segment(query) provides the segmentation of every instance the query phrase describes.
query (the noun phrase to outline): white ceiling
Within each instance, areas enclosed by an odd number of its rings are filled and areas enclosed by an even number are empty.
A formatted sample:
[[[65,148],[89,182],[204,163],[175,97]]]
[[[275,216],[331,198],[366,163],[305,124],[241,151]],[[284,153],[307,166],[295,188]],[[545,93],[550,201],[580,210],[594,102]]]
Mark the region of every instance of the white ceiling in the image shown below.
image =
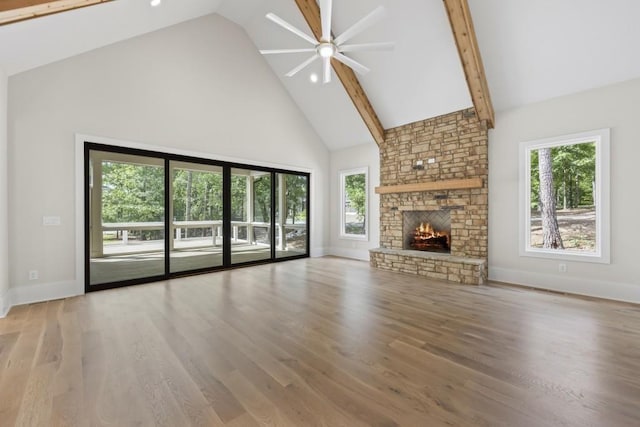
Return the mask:
[[[640,77],[640,24],[640,0],[468,0],[469,2],[494,107],[498,111],[618,82]]]
[[[494,106],[497,111],[620,81],[640,77],[640,57],[638,53],[640,0],[469,0]],[[373,70],[367,75],[358,77],[384,127],[389,128],[469,107],[471,103],[442,0],[335,0],[334,5],[334,33],[338,34],[379,5],[384,5],[388,13],[384,20],[355,37],[352,42],[391,41],[397,45],[393,52],[361,52],[351,56]],[[110,3],[0,27],[0,66],[11,75],[141,34],[211,13],[217,12],[244,27],[258,49],[308,47],[305,42],[267,20],[264,15],[271,11],[311,34],[293,0],[164,0],[161,7],[150,8],[147,0],[119,0]],[[292,78],[283,77],[285,73],[305,59],[308,53],[264,57],[290,94],[331,150],[374,141],[337,79],[328,85],[312,84],[308,78],[311,71],[320,72],[319,62]]]
[[[215,12],[222,0],[165,0],[161,7],[150,8],[148,0],[119,0],[111,2],[2,26],[0,26],[0,64],[7,74],[11,75],[66,58],[142,34]]]

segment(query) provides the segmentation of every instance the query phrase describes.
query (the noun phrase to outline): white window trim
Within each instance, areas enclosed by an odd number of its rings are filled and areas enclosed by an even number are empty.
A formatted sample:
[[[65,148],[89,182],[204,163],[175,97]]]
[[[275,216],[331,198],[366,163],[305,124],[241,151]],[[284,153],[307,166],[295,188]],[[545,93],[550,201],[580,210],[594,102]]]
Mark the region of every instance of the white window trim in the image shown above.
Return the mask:
[[[369,240],[369,201],[370,200],[369,193],[369,180],[368,167],[362,167],[346,170],[339,171],[340,177],[340,227],[339,234],[341,239],[365,241]],[[345,185],[345,178],[349,175],[365,174],[365,192],[366,196],[365,209],[365,234],[363,235],[349,234],[345,233],[345,214],[344,210],[346,198]]]
[[[610,263],[610,128],[596,130],[520,143],[519,194],[519,237],[519,250],[520,256],[545,258],[572,261],[596,263]],[[567,250],[534,248],[530,247],[530,224],[531,220],[530,199],[530,166],[531,151],[542,148],[576,144],[595,141],[596,147],[596,251],[589,253]]]

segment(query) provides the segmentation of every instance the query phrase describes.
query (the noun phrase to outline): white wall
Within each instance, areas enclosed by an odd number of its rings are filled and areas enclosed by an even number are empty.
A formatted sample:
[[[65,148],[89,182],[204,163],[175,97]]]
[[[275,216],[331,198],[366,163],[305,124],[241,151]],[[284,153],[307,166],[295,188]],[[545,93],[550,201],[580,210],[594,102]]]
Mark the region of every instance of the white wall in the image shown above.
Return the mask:
[[[331,245],[329,253],[333,255],[369,261],[369,249],[379,247],[380,217],[379,196],[374,193],[374,188],[380,185],[380,172],[379,149],[376,144],[365,144],[331,152],[331,181],[330,226]],[[340,206],[341,202],[340,183],[340,171],[354,169],[367,166],[369,187],[368,212],[369,222],[368,229],[369,237],[367,241],[340,238]]]
[[[571,95],[502,112],[496,115],[496,128],[489,133],[490,160],[489,267],[490,279],[579,294],[622,300],[640,302],[640,263],[639,256],[640,229],[637,222],[640,217],[640,201],[637,176],[640,156],[640,124],[638,107],[640,103],[640,79]],[[567,273],[558,273],[559,261],[518,256],[518,147],[520,142],[602,128],[611,127],[611,265],[564,261],[568,266]]]
[[[7,77],[3,69],[0,67],[0,237],[0,268],[0,317],[3,317],[8,309],[10,304],[8,300],[9,283],[8,258],[8,191],[7,136]]]
[[[100,136],[223,157],[241,159],[250,163],[271,164],[312,171],[312,254],[321,254],[328,243],[328,209],[325,202],[329,197],[329,152],[241,28],[218,15],[210,15],[205,17],[109,46],[56,63],[9,77],[9,169],[10,281],[14,304],[45,297],[69,293],[81,278],[75,278],[75,184],[74,167],[75,133]],[[58,227],[42,227],[43,215],[61,216],[62,225]],[[41,278],[36,281],[28,281],[28,271],[37,269]]]

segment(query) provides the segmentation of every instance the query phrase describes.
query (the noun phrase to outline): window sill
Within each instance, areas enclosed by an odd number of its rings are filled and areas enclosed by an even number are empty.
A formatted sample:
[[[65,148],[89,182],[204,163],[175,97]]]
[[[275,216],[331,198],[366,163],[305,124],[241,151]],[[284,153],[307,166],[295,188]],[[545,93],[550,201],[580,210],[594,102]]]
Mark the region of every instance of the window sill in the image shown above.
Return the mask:
[[[364,241],[369,241],[369,240],[368,236],[355,235],[341,234],[339,238],[343,240],[347,240]]]
[[[609,256],[594,252],[595,253],[582,253],[575,251],[546,249],[528,248],[520,251],[520,256],[524,257],[543,258],[553,260],[573,261],[578,262],[593,263],[610,264],[610,260]]]

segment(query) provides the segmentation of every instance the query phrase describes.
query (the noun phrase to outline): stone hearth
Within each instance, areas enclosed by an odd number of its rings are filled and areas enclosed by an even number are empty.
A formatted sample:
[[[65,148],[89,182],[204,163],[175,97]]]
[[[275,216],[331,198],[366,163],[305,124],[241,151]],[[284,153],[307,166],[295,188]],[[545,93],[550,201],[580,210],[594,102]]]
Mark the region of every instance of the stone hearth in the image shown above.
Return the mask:
[[[488,214],[488,138],[486,126],[477,119],[473,109],[469,109],[391,129],[386,132],[385,141],[380,146],[381,172],[381,187],[434,182],[443,183],[461,179],[480,178],[478,188],[448,189],[446,184],[433,191],[392,192],[380,195],[380,248],[370,250],[370,262],[373,267],[414,274],[468,284],[483,284],[487,278]],[[410,211],[446,211],[450,214],[451,240],[451,254],[407,250],[403,225],[403,213]],[[423,160],[424,168],[414,167],[419,160]],[[433,164],[426,161],[431,158],[436,159]]]

